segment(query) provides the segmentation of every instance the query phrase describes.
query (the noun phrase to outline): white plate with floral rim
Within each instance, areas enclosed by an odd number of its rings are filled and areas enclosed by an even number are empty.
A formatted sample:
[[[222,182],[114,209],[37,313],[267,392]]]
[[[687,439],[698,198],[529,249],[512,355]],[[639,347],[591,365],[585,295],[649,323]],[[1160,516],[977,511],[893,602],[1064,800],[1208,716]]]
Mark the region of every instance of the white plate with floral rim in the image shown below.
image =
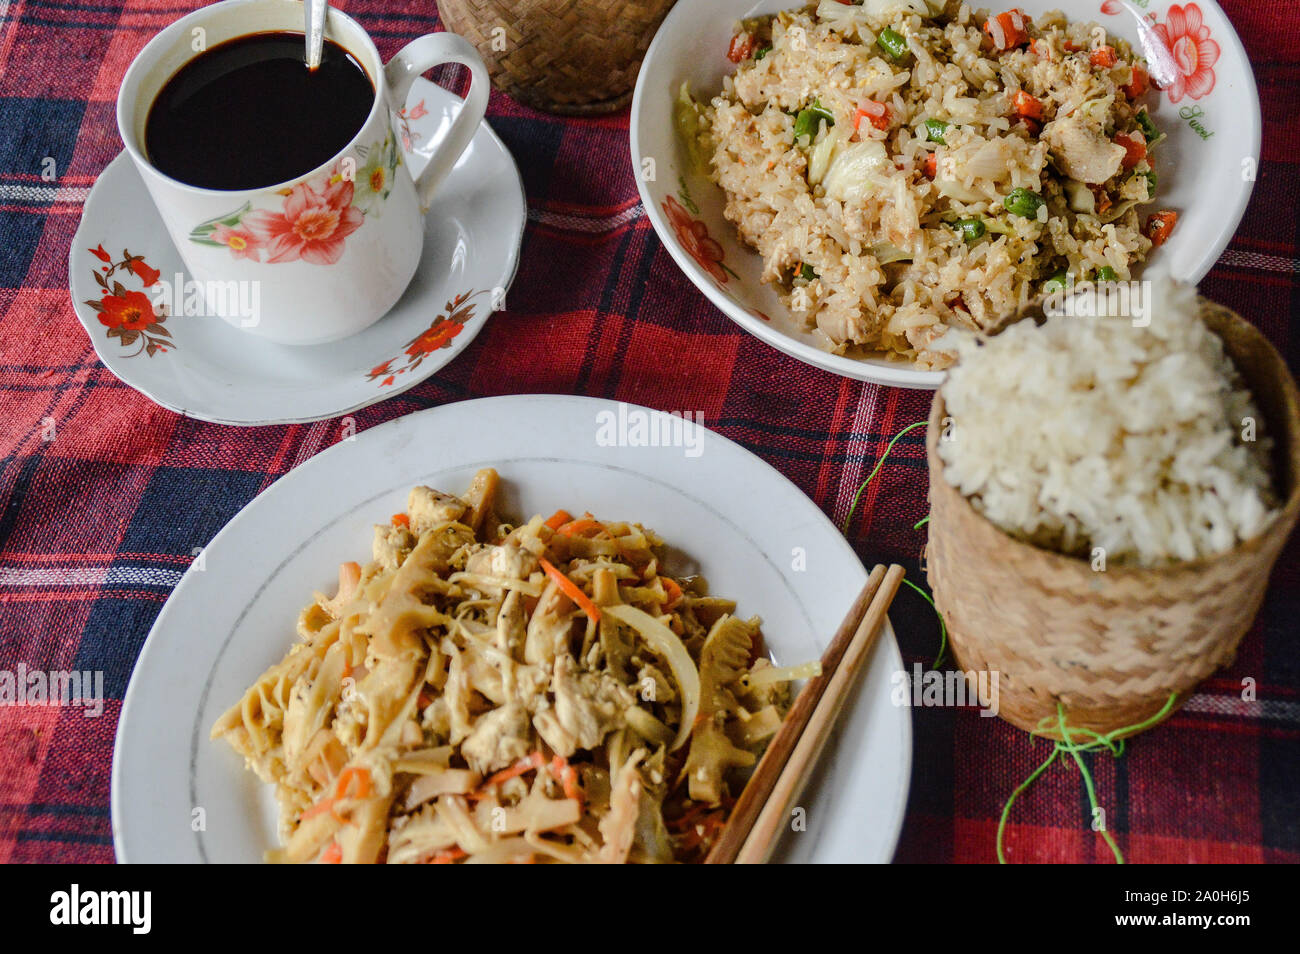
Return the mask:
[[[373,326],[341,341],[312,346],[279,345],[247,333],[215,317],[187,317],[198,309],[164,289],[180,289],[189,278],[144,185],[125,153],[112,161],[99,176],[88,199],[69,256],[70,287],[75,310],[101,361],[122,381],[164,407],[201,420],[234,425],[262,425],[306,422],[343,415],[408,389],[446,365],[469,345],[493,310],[502,307],[515,272],[527,213],[522,182],[509,151],[485,121],[436,196],[426,219],[424,248],[417,273],[398,304]],[[417,79],[398,123],[404,156],[417,175],[459,108],[462,100],[425,79]]]
[[[407,492],[416,483],[461,493],[478,468],[493,466],[502,477],[502,513],[517,518],[561,508],[643,523],[665,539],[672,571],[704,574],[713,593],[737,600],[740,613],[762,617],[765,642],[779,665],[819,658],[867,575],[857,555],[823,513],[790,481],[752,453],[697,424],[685,430],[680,417],[601,399],[525,394],[460,402],[397,418],[335,445],[286,475],[245,507],[204,549],[204,559],[189,568],[159,615],[136,663],[119,718],[112,772],[112,826],[118,862],[259,862],[277,844],[275,798],[226,743],[208,738],[212,723],[295,642],[295,620],[314,590],[329,590],[339,564],[369,552],[375,523],[404,510]],[[801,802],[801,821],[782,839],[780,861],[885,862],[892,858],[906,806],[911,760],[911,713],[890,698],[903,662],[888,622]],[[647,447],[649,433],[681,435]]]
[[[911,388],[934,389],[942,382],[943,372],[920,370],[893,358],[833,354],[783,306],[772,287],[761,282],[762,262],[757,252],[739,242],[734,227],[723,217],[723,192],[703,175],[693,172],[674,127],[674,101],[684,80],[699,99],[715,95],[735,66],[726,55],[735,24],[743,18],[799,7],[797,0],[717,0],[708,4],[678,3],[664,21],[646,55],[636,85],[630,122],[631,154],[641,198],[651,223],[677,265],[717,307],[752,334],[805,363],[855,379]],[[1157,44],[1147,56],[1161,56],[1170,79],[1163,90],[1149,92],[1145,99],[1159,128],[1168,136],[1156,152],[1160,207],[1178,211],[1177,231],[1150,258],[1148,267],[1194,283],[1202,279],[1224,251],[1243,215],[1253,189],[1261,142],[1261,118],[1256,84],[1242,44],[1226,16],[1213,0],[1171,4],[1164,0],[1015,0],[1015,5],[1031,16],[1057,8],[1073,21],[1095,22],[1144,51],[1143,37]],[[970,4],[1000,10],[1014,6],[1008,1]],[[653,159],[653,178],[645,174]]]

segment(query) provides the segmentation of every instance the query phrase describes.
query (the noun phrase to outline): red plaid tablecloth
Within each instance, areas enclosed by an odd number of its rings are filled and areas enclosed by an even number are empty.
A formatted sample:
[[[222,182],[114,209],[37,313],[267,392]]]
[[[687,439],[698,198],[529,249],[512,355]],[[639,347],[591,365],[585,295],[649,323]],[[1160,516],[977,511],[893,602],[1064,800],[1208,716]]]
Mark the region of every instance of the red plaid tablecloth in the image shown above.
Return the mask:
[[[0,861],[111,861],[110,766],[120,701],[144,637],[193,553],[254,495],[341,436],[339,421],[248,429],[200,423],[155,406],[100,365],[68,302],[66,257],[89,187],[121,147],[113,120],[116,88],[131,58],[155,32],[197,5],[192,2],[0,0],[0,601],[0,670],[102,670],[106,702],[101,718],[51,706],[0,707]],[[358,429],[444,402],[503,393],[577,393],[670,409],[702,410],[707,425],[772,462],[838,522],[889,438],[928,411],[929,395],[852,382],[806,367],[742,332],[702,297],[672,263],[640,209],[627,148],[628,114],[573,121],[530,111],[495,93],[488,119],[513,152],[525,180],[530,217],[518,276],[507,303],[462,356],[413,390],[355,414]],[[1300,568],[1294,539],[1275,574],[1266,606],[1232,668],[1208,682],[1175,717],[1132,743],[1125,757],[1088,756],[1110,827],[1129,861],[1300,861],[1300,656],[1295,649]],[[1264,118],[1263,160],[1254,199],[1239,232],[1201,290],[1258,323],[1297,368],[1300,339],[1288,326],[1300,302],[1300,3],[1225,2],[1259,78]],[[1046,755],[1049,745],[970,709],[916,709],[912,790],[897,860],[989,862],[1004,798]],[[863,497],[850,537],[864,562],[900,561],[914,580],[925,533],[911,528],[927,511],[923,429],[907,434]],[[1109,861],[1111,853],[1093,831],[1079,772],[1058,764],[1016,805],[1005,843],[1011,861]],[[363,22],[386,58],[412,37],[440,28],[432,0],[335,2]],[[939,640],[934,616],[918,595],[904,590],[893,615],[907,665],[933,659]],[[1245,676],[1259,683],[1255,702],[1240,700]],[[57,183],[41,178],[46,156],[57,164]]]

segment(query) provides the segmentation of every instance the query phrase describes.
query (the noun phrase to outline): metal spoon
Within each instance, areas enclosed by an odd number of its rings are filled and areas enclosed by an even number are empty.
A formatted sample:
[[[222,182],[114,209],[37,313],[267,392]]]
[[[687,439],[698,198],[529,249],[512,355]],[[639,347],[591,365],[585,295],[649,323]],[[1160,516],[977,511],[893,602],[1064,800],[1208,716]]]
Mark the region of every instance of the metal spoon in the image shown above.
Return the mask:
[[[325,27],[328,8],[328,0],[305,0],[304,4],[305,22],[306,60],[309,70],[315,71],[321,64]]]

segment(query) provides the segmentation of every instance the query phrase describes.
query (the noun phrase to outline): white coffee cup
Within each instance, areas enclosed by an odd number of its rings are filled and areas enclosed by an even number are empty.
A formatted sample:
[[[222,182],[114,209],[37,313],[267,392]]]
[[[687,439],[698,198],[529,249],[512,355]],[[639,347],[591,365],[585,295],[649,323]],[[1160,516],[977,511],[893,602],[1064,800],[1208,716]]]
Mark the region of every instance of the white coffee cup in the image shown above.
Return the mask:
[[[454,33],[432,34],[415,39],[384,65],[370,37],[351,17],[331,8],[325,35],[362,64],[376,90],[375,102],[362,128],[342,151],[326,163],[294,179],[257,189],[215,190],[187,185],[153,168],[143,146],[148,112],[163,85],[185,64],[220,43],[253,33],[303,31],[304,5],[296,0],[226,0],[201,8],[168,26],[142,49],[126,72],[117,101],[117,121],[123,142],[145,184],[191,277],[205,293],[208,311],[249,332],[282,344],[317,344],[345,338],[373,324],[394,306],[411,280],[420,259],[424,233],[423,217],[435,192],[470,143],[485,114],[489,92],[487,71],[475,48]],[[417,180],[412,179],[392,115],[403,109],[413,80],[431,67],[456,62],[468,67],[472,81],[464,103]],[[268,132],[267,149],[276,149],[274,131]],[[248,314],[248,301],[257,301],[256,314]]]

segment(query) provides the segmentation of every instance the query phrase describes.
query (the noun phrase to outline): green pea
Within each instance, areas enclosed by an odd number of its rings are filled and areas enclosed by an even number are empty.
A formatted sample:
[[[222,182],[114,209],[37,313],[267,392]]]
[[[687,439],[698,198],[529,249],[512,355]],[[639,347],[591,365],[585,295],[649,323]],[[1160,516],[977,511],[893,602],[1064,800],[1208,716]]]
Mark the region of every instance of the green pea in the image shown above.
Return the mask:
[[[1059,271],[1051,277],[1045,281],[1041,287],[1041,291],[1046,294],[1052,294],[1057,292],[1067,290],[1069,283],[1069,275],[1064,269]]]
[[[1097,277],[1098,281],[1103,282],[1115,282],[1117,279],[1117,273],[1113,267],[1107,265],[1102,267],[1098,270]]]
[[[887,27],[880,33],[876,44],[894,60],[902,59],[908,52],[908,46],[905,38],[891,28]]]
[[[955,223],[954,228],[961,233],[965,241],[969,244],[979,241],[987,232],[987,228],[984,222],[978,218],[968,218]]]
[[[927,119],[924,124],[927,134],[928,140],[942,145],[947,145],[944,137],[947,130],[951,125],[947,122],[937,119]]]
[[[1044,205],[1044,200],[1036,194],[1024,188],[1016,188],[1009,193],[1004,200],[1004,205],[1006,209],[1014,214],[1027,218],[1037,218],[1039,209]]]

